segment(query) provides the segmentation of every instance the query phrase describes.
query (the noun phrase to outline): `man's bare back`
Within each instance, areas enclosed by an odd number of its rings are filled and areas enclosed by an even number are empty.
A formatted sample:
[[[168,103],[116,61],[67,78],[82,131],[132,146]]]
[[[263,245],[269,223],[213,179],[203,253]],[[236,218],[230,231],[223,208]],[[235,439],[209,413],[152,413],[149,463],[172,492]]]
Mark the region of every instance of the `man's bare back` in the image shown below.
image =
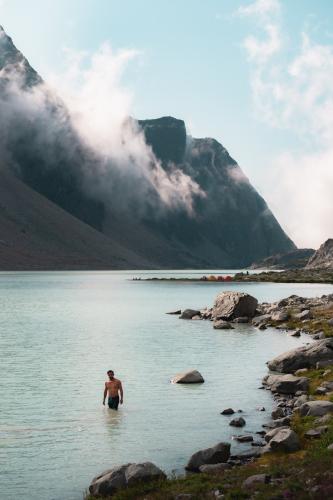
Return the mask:
[[[109,378],[109,381],[105,382],[104,394],[103,401],[103,405],[105,405],[105,400],[108,395],[108,405],[110,409],[118,410],[119,401],[123,405],[123,390],[121,381],[115,378],[113,370],[108,370],[107,374]],[[120,401],[119,398],[119,393],[120,395]]]

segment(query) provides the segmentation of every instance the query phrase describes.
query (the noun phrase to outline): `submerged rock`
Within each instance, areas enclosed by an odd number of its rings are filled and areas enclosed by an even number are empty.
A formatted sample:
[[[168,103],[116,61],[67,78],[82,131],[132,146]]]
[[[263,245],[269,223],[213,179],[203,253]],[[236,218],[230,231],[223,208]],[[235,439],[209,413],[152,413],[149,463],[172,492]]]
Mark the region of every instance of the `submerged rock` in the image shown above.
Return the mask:
[[[229,424],[231,426],[238,427],[242,427],[246,425],[246,422],[244,418],[242,417],[238,417],[240,418],[236,418],[230,421]]]
[[[234,329],[234,327],[229,322],[222,320],[218,320],[213,323],[213,328],[216,329]]]
[[[209,464],[218,464],[225,463],[228,461],[230,454],[230,447],[231,447],[229,443],[221,442],[213,447],[201,450],[200,450],[192,455],[185,468],[190,471],[198,471],[201,466]]]
[[[231,408],[226,408],[228,409],[224,409],[221,413],[223,415],[231,415],[235,413],[235,411]]]
[[[221,293],[217,296],[213,307],[212,314],[212,318],[215,320],[221,319],[226,320],[231,320],[240,317],[246,317],[251,318],[255,315],[256,309],[258,303],[257,299],[246,293],[226,291]]]
[[[182,372],[175,375],[171,380],[172,383],[188,384],[197,383],[203,383],[204,379],[199,371],[195,370],[190,370],[188,371]]]

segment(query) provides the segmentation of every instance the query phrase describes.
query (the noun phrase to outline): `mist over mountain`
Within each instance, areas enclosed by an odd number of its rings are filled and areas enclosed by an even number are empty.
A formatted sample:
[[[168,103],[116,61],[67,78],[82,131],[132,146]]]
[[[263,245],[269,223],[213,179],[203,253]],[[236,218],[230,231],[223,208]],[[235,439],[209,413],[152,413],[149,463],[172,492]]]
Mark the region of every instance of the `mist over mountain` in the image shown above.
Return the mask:
[[[104,234],[120,255],[128,250],[128,267],[134,266],[175,268],[186,267],[240,267],[274,254],[291,251],[296,247],[282,229],[262,198],[252,186],[236,162],[222,145],[212,138],[196,139],[188,136],[184,122],[171,117],[137,121],[129,117],[109,122],[114,125],[100,131],[98,125],[94,128],[94,109],[86,117],[86,122],[77,120],[77,114],[45,83],[15,46],[4,30],[0,27],[0,127],[3,132],[0,138],[0,168],[8,170],[31,188],[75,217]]]

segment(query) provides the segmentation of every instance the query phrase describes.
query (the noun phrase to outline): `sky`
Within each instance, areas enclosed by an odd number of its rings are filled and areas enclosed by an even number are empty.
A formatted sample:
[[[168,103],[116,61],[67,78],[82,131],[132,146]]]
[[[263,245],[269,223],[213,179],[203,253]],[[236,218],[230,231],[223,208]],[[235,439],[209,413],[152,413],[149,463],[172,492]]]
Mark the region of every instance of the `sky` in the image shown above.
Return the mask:
[[[326,239],[333,236],[333,65],[333,1],[327,0],[146,0],[0,0],[0,23],[32,65],[46,80],[61,85],[78,59],[88,66],[106,43],[113,55],[126,54],[117,75],[117,81],[130,97],[129,112],[139,119],[169,115],[184,119],[189,134],[195,137],[214,137],[224,145],[265,199],[281,224],[298,246],[316,248]]]

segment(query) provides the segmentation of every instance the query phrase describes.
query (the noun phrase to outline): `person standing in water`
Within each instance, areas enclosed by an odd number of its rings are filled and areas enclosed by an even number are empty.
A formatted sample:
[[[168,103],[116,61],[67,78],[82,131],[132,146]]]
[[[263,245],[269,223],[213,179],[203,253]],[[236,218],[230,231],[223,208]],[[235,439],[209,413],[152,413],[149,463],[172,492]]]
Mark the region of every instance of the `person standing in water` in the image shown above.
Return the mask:
[[[123,405],[123,390],[121,381],[115,378],[113,370],[108,370],[107,374],[109,378],[109,381],[105,382],[105,385],[103,401],[103,405],[105,405],[105,401],[108,394],[108,405],[110,409],[118,410],[119,401]],[[118,397],[120,393],[120,398]]]

